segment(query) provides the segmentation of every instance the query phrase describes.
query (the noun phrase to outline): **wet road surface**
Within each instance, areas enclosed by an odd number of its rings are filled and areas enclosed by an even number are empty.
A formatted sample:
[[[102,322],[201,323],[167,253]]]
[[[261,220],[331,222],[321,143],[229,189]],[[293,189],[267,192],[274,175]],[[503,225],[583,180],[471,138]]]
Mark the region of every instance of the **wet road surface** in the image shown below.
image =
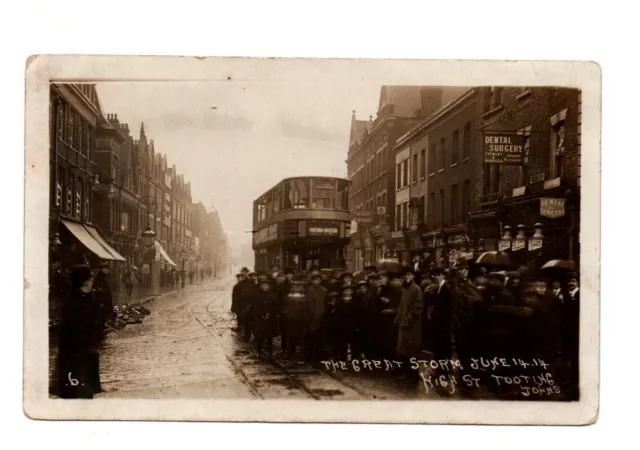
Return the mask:
[[[233,330],[235,322],[230,312],[231,290],[235,279],[228,278],[201,285],[190,286],[176,293],[160,297],[146,305],[151,311],[142,324],[130,325],[110,335],[101,354],[101,372],[103,388],[107,391],[97,397],[104,398],[177,398],[248,399],[252,398],[271,399],[355,399],[414,398],[426,396],[419,386],[405,386],[381,376],[366,376],[351,372],[334,373],[318,366],[283,360],[265,360],[256,354],[251,344],[241,340]]]

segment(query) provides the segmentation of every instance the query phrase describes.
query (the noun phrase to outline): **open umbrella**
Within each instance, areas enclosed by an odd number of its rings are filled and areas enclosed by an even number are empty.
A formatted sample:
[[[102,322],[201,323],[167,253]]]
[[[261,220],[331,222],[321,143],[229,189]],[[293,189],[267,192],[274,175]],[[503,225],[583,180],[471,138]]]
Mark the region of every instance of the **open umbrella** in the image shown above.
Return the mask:
[[[509,256],[507,253],[498,251],[489,251],[481,254],[476,260],[476,264],[489,266],[496,267],[507,267],[511,266],[511,261]]]
[[[403,268],[402,264],[396,260],[392,259],[383,259],[377,262],[377,267],[380,272],[391,272],[398,273],[402,272]]]
[[[559,260],[553,260],[549,261],[542,266],[542,270],[552,269],[561,270],[572,271],[576,270],[576,266],[575,261],[571,260],[563,260],[557,259]]]

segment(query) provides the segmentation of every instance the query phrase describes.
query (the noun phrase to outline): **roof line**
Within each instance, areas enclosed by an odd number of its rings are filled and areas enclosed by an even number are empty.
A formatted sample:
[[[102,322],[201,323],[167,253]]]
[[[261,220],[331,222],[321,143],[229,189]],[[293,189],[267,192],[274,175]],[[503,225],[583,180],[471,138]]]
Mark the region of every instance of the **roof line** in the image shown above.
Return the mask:
[[[433,113],[421,123],[416,126],[397,139],[393,147],[394,148],[404,144],[408,140],[428,127],[455,107],[460,105],[465,100],[473,94],[477,87],[473,87],[459,95],[459,96],[453,99],[448,103],[444,105]]]

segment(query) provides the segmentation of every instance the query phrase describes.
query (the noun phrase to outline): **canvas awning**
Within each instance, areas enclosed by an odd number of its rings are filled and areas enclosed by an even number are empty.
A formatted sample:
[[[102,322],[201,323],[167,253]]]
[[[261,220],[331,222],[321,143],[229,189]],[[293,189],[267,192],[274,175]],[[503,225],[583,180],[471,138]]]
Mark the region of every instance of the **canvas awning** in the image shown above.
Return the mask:
[[[125,259],[109,246],[99,234],[96,229],[92,229],[92,227],[83,225],[83,224],[61,219],[61,221],[66,228],[89,250],[101,259],[117,261],[125,261]],[[95,235],[99,236],[101,240],[96,239]],[[104,241],[104,245],[99,241]]]
[[[86,224],[84,226],[92,237],[94,237],[117,261],[126,262],[126,258],[121,255],[106,241],[97,228]]]
[[[166,262],[172,266],[176,267],[176,263],[171,259],[162,246],[156,239],[154,243],[156,250]]]

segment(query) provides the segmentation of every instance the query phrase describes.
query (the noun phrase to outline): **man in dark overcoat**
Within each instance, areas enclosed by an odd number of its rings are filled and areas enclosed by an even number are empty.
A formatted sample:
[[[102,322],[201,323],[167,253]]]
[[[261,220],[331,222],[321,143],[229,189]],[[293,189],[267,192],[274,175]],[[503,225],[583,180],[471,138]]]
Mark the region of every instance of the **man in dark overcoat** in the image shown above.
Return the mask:
[[[113,319],[114,315],[112,293],[108,278],[109,271],[109,267],[108,263],[102,263],[98,273],[94,279],[93,286],[94,294],[93,298],[96,303],[97,322],[96,326],[96,341],[98,345],[102,344],[105,338],[105,326],[109,320]],[[100,377],[99,358],[97,352],[92,355],[92,367],[91,378],[96,394],[103,391],[101,384]]]
[[[394,357],[396,352],[397,336],[397,329],[394,323],[397,312],[401,299],[402,293],[401,288],[403,281],[401,272],[383,272],[380,274],[381,280],[381,289],[377,298],[379,314],[378,319],[379,332],[378,335],[378,349],[381,357],[388,358]]]
[[[285,319],[285,307],[288,295],[292,286],[294,271],[290,268],[284,268],[284,280],[278,286],[276,290],[276,294],[278,298],[279,324],[280,337],[281,341],[281,347],[282,357],[286,356],[288,347],[287,346],[287,327],[286,329],[287,322]]]
[[[577,272],[571,271],[566,275],[566,282],[567,292],[562,303],[562,359],[569,367],[569,378],[568,382],[571,395],[573,399],[577,399],[577,391],[579,379],[579,337],[580,305],[579,278]]]
[[[451,329],[453,305],[455,301],[454,292],[450,284],[446,281],[444,271],[442,267],[437,267],[431,271],[437,285],[435,292],[433,308],[430,323],[432,335],[432,340],[433,350],[437,359],[447,360],[451,359],[452,353],[451,341],[452,337],[452,329]]]

